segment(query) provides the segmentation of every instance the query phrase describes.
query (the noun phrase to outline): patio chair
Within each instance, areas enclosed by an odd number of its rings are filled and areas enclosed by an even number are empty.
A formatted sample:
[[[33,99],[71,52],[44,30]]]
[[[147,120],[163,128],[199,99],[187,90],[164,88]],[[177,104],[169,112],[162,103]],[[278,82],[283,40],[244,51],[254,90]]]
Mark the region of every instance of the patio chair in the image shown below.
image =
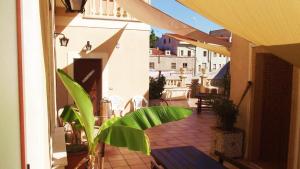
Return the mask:
[[[108,98],[111,103],[112,115],[116,116],[120,117],[118,116],[123,116],[124,107],[122,103],[123,101],[123,100],[120,96],[114,95],[112,96],[111,96]]]
[[[132,99],[134,111],[139,109],[143,107],[148,107],[148,101],[142,96],[134,96]]]

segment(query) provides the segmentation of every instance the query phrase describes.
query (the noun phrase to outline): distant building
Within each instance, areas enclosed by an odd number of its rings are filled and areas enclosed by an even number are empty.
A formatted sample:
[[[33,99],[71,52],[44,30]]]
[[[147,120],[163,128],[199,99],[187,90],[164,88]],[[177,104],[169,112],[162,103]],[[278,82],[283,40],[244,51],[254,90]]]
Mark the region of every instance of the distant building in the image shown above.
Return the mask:
[[[150,56],[149,61],[149,67],[150,71],[157,71],[168,72],[176,74],[180,71],[181,68],[184,68],[186,73],[188,73],[193,74],[195,67],[196,58],[195,56],[187,57],[182,57],[175,55],[169,50],[163,50],[165,51],[156,48],[152,48],[149,52]]]
[[[195,57],[196,59],[194,64],[193,75],[200,75],[202,71],[200,70],[204,69],[208,72],[211,72],[221,68],[223,66],[229,61],[229,58],[217,53],[198,47],[176,39],[171,37],[166,34],[165,34],[158,40],[157,45],[157,47],[162,50],[168,50],[170,51],[172,55],[177,55],[177,57],[184,57],[188,58],[191,57]],[[227,41],[230,41],[231,34],[228,30],[223,29],[221,30],[210,31],[210,35],[220,38],[221,38]]]

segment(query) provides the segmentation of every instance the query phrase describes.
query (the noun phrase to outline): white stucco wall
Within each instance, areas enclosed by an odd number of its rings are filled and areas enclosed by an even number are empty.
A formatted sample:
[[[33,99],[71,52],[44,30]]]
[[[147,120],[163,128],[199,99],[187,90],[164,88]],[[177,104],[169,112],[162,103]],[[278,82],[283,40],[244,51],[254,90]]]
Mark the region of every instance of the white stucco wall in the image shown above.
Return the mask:
[[[16,16],[16,1],[0,1],[0,12],[1,10],[0,21],[1,24],[0,29],[0,37],[2,38],[0,48],[1,53],[0,58],[0,65],[1,79],[2,77],[0,88],[1,97],[0,98],[1,115],[0,122],[0,135],[1,139],[0,144],[0,169],[21,169],[20,144],[20,137],[19,114],[19,103],[18,84],[17,41]]]
[[[151,56],[149,59],[149,63],[153,62],[154,64],[154,70],[159,71],[175,71],[179,72],[182,67],[183,69],[183,63],[185,63],[187,64],[187,68],[185,68],[185,71],[188,72],[193,73],[195,64],[196,57],[185,57],[167,56]],[[172,63],[176,63],[176,69],[172,69],[171,67]]]
[[[64,25],[66,17],[61,13],[56,16],[57,21],[56,26],[56,31],[64,33],[70,40],[68,47],[61,47],[57,37],[56,46],[57,67],[65,69],[73,77],[72,68],[73,58],[83,57],[79,54],[88,40],[90,41],[92,46],[92,51],[87,58],[101,58],[103,71],[102,74],[102,96],[105,97],[113,95],[118,95],[122,97],[124,106],[128,104],[124,112],[131,110],[131,98],[137,95],[148,97],[149,81],[148,71],[149,63],[149,40],[150,28],[148,25],[138,22],[130,22],[109,20],[93,19],[83,19],[79,16],[73,19],[71,23],[66,28]],[[58,80],[57,92],[58,104],[58,108],[72,102],[66,91]],[[124,31],[119,38],[115,36],[127,23],[127,25]],[[116,39],[118,46],[114,47]],[[110,48],[112,48],[112,54],[109,53]],[[105,46],[100,47],[105,43]]]
[[[45,57],[43,49],[42,32],[41,24],[46,24],[41,22],[41,14],[39,0],[30,0],[25,3],[22,3],[22,37],[23,57],[24,89],[25,119],[26,127],[25,125],[26,135],[26,163],[29,164],[31,169],[49,169],[51,166],[50,158],[49,129],[49,122],[47,105],[46,76],[44,58]],[[48,8],[44,6],[41,6],[43,10]]]

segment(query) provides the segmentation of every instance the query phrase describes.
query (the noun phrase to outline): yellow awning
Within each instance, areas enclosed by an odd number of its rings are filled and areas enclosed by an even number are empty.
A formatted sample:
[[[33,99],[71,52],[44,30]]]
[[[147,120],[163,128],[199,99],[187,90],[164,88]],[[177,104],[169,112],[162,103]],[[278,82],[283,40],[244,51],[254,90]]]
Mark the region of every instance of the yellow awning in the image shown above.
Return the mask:
[[[300,0],[226,0],[177,0],[177,1],[204,16],[234,33],[258,45],[263,45],[268,46],[300,43]]]
[[[230,43],[220,39],[211,36],[188,25],[183,23],[155,8],[150,5],[142,0],[118,0],[118,2],[122,8],[124,8],[126,11],[139,20],[144,22],[150,25],[163,29],[171,31],[171,32],[197,40],[201,42],[217,44],[222,45],[228,47],[230,46]]]
[[[178,40],[183,41],[187,43],[191,44],[195,46],[203,48],[208,50],[211,51],[227,56],[231,56],[231,53],[230,52],[226,47],[218,45],[213,44],[209,44],[196,41],[192,39],[187,38],[183,36],[175,34],[166,34],[170,37],[172,37]]]

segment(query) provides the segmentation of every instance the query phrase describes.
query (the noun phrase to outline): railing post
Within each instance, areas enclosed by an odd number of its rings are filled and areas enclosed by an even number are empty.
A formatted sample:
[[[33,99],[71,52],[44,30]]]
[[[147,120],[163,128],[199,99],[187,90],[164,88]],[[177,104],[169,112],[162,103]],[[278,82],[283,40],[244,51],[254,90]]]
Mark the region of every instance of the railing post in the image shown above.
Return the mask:
[[[117,11],[117,4],[116,0],[114,0],[113,5],[113,16],[116,17]]]

